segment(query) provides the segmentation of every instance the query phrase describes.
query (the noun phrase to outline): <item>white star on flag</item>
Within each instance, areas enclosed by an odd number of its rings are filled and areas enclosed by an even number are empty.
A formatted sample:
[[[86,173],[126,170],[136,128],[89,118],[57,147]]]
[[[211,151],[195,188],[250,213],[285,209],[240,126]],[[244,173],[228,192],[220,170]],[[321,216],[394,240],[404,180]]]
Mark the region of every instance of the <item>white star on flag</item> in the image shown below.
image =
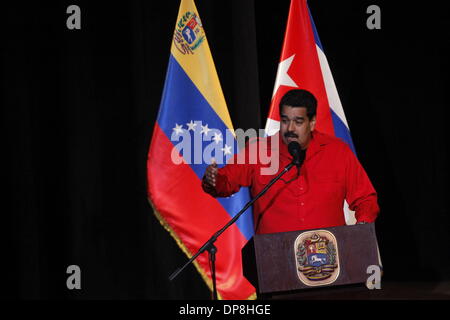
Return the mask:
[[[211,139],[217,143],[215,144],[220,144],[218,143],[224,139],[221,136],[222,134],[218,132],[215,132],[214,135],[215,136]]]
[[[174,129],[173,127],[173,129],[177,135],[183,132],[182,125],[178,125],[177,122]]]
[[[206,134],[204,135],[207,136],[209,131],[210,131],[212,130],[208,128],[208,124],[204,125],[206,126],[201,126],[201,133],[202,133]]]
[[[192,119],[188,124],[187,122],[188,130],[188,131],[193,130],[191,131],[195,131],[195,127],[197,126],[197,123],[194,123]]]
[[[278,67],[274,89],[272,97],[275,96],[276,93],[278,89],[281,85],[298,88],[298,86],[293,80],[287,73],[292,63],[295,56],[295,54],[290,57],[280,62]]]
[[[229,146],[225,144],[225,147],[220,149],[222,150],[221,151],[225,152],[224,153],[224,155],[229,155],[227,154],[231,155],[232,154],[231,151],[231,146]]]

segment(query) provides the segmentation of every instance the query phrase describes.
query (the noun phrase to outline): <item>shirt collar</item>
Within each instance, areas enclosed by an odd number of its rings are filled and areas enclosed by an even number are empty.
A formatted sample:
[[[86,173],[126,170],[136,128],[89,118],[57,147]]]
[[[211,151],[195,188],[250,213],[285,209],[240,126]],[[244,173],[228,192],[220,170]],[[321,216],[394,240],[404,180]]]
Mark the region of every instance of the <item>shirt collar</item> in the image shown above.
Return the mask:
[[[324,134],[316,130],[312,131],[312,137],[307,149],[305,162],[319,152],[323,150],[323,147],[330,143],[330,139]],[[287,158],[292,159],[292,157],[289,153],[287,145],[283,141],[278,131],[277,135],[278,135],[280,150],[280,155]]]

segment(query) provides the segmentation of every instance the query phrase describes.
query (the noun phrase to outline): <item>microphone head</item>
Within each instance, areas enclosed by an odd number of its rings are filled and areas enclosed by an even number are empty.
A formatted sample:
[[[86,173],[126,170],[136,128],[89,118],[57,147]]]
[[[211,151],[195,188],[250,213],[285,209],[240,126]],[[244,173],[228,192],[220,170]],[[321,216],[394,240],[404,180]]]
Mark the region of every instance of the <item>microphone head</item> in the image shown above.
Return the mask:
[[[299,143],[295,141],[291,141],[288,145],[288,150],[291,155],[294,156],[294,155],[299,153],[301,149],[301,147]]]
[[[292,155],[293,159],[293,163],[298,167],[300,167],[302,164],[305,158],[306,153],[305,150],[302,150],[300,145],[299,143],[295,141],[291,141],[288,145],[288,150],[291,155]]]

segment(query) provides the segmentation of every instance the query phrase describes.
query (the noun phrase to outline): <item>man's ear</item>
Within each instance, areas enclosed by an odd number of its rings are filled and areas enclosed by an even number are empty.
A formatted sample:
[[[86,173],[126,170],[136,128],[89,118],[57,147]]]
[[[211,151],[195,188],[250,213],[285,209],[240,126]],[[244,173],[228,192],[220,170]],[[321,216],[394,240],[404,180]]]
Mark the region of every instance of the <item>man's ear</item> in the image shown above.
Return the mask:
[[[314,117],[310,120],[310,125],[311,131],[313,131],[315,127],[316,123],[316,116],[312,116]]]

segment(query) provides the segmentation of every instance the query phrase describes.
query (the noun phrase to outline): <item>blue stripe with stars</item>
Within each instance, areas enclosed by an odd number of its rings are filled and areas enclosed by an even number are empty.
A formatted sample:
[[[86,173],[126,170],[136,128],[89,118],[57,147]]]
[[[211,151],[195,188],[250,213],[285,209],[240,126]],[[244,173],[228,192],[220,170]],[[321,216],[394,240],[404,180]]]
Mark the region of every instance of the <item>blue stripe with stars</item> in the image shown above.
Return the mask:
[[[236,140],[232,138],[231,132],[227,131],[226,126],[175,59],[171,54],[160,108],[157,121],[160,127],[169,139],[180,152],[200,180],[213,156],[219,165],[226,162],[237,150]],[[250,199],[248,188],[242,188],[239,192],[228,198],[218,198],[218,200],[232,218]],[[238,227],[248,241],[253,235],[253,220],[250,208],[237,222]],[[224,151],[230,152],[224,157]]]

